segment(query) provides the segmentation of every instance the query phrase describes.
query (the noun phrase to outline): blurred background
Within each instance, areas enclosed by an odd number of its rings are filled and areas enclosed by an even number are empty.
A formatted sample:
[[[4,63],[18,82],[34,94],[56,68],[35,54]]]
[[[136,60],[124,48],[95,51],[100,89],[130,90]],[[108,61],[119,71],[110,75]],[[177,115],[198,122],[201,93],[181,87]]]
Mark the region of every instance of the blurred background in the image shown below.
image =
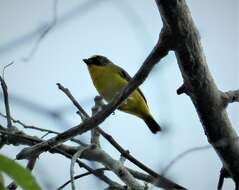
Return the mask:
[[[154,1],[142,0],[138,1],[128,0],[115,1],[105,0],[57,0],[43,0],[39,1],[23,0],[0,0],[0,69],[1,75],[4,67],[11,62],[15,63],[6,69],[4,77],[8,86],[12,116],[27,124],[58,131],[63,131],[81,122],[75,108],[64,94],[57,89],[56,83],[59,82],[69,89],[88,113],[91,113],[91,108],[94,104],[93,98],[98,94],[93,85],[86,67],[82,60],[94,54],[101,54],[106,56],[114,62],[124,68],[133,76],[153,47],[157,40],[162,24],[160,16]],[[148,100],[149,106],[153,115],[164,128],[163,132],[153,136],[143,122],[134,116],[117,111],[103,122],[100,126],[109,133],[125,148],[129,150],[137,158],[160,174],[177,155],[189,149],[209,145],[193,105],[186,95],[176,96],[176,90],[182,83],[182,78],[174,54],[171,53],[158,64],[145,82],[140,87]],[[239,8],[237,0],[203,0],[199,1],[187,0],[188,5],[200,33],[203,46],[210,70],[220,90],[229,90],[238,89],[239,85],[238,69],[239,59],[239,17],[238,12]],[[216,189],[221,163],[218,157],[212,148],[206,148],[186,155],[169,167],[165,175],[190,189]],[[44,189],[55,189],[61,185],[70,178],[70,160],[56,154],[43,153],[40,157],[33,172]],[[76,181],[80,188],[93,190],[102,189],[107,186],[92,175]],[[238,133],[239,117],[239,107],[237,103],[228,105],[228,113],[234,127]],[[107,142],[101,137],[102,148],[115,158],[119,159],[119,153]],[[6,146],[0,152],[13,158],[23,147]],[[233,189],[234,185],[231,180],[227,179],[224,184],[224,189]],[[29,134],[41,136],[45,134],[31,130],[24,130]],[[89,143],[89,132],[79,139]],[[1,99],[0,112],[5,113],[3,102]],[[75,174],[85,171],[75,167]],[[136,169],[128,160],[125,164]],[[0,123],[6,123],[5,119],[1,117]],[[50,138],[51,134],[45,138]],[[20,162],[25,165],[24,161]]]

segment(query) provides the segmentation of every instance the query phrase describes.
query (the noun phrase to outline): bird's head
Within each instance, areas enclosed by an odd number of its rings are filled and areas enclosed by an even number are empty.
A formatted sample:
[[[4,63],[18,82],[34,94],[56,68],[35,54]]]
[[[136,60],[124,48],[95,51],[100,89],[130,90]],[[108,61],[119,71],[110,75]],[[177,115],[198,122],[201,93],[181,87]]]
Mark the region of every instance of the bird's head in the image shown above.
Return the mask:
[[[107,58],[104,56],[98,55],[94,55],[89,58],[85,59],[82,60],[88,65],[86,66],[93,66],[91,65],[100,66],[105,66],[112,63],[111,62],[108,58]]]

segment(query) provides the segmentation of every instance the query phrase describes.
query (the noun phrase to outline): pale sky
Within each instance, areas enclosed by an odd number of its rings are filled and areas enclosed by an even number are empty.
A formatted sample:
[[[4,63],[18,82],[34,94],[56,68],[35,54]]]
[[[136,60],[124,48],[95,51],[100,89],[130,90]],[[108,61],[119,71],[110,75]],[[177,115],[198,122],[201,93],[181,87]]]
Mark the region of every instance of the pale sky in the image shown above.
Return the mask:
[[[40,43],[36,52],[28,62],[22,61],[31,51],[40,35],[36,30],[46,24],[51,22],[53,18],[53,7],[54,1],[8,0],[0,0],[0,73],[6,64],[14,61],[14,65],[8,68],[5,74],[5,79],[8,85],[9,92],[14,98],[10,99],[12,116],[26,123],[49,129],[60,131],[78,124],[81,120],[75,113],[76,109],[64,95],[57,88],[55,84],[59,82],[68,88],[89,113],[93,103],[93,98],[97,93],[92,83],[86,67],[81,60],[94,54],[101,54],[106,56],[114,62],[124,68],[133,76],[136,72],[156,42],[162,25],[161,19],[154,1],[142,0],[137,1],[129,0],[115,1],[103,0],[97,4],[95,0],[76,1],[59,1],[57,8],[57,23]],[[148,79],[140,87],[148,100],[149,107],[156,120],[166,129],[164,133],[153,136],[143,122],[134,116],[117,111],[104,122],[100,126],[108,132],[124,147],[142,162],[159,172],[177,155],[187,149],[208,144],[196,112],[189,98],[185,95],[177,96],[175,91],[182,83],[182,78],[174,54],[170,54],[158,64]],[[210,70],[220,90],[233,90],[239,87],[238,69],[239,60],[238,56],[239,50],[238,31],[239,33],[238,3],[234,0],[208,0],[188,0],[187,2],[200,33],[204,50]],[[212,148],[207,150],[193,153],[187,156],[175,164],[166,175],[189,189],[215,189],[218,181],[219,171],[222,164]],[[52,184],[55,189],[69,179],[70,174],[69,169],[70,161],[60,156],[46,153],[41,155],[34,171],[41,185],[48,179]],[[20,98],[35,103],[47,109],[63,112],[63,123],[47,117],[43,114],[32,110],[24,104],[19,104],[16,98]],[[238,104],[233,104],[228,107],[229,116],[234,127],[238,133],[239,120],[238,116],[239,108]],[[83,189],[97,189],[99,185],[94,176],[80,179],[77,183]],[[102,148],[118,160],[119,154],[102,138]],[[3,153],[13,158],[20,149],[20,147],[3,148]],[[226,180],[224,189],[233,189],[233,184],[230,180]],[[84,171],[76,167],[75,173]],[[34,134],[40,134],[33,131],[25,131]],[[84,135],[84,139],[88,140],[88,135]],[[1,103],[0,111],[3,112],[3,107]],[[128,161],[126,165],[133,166]],[[49,188],[44,186],[43,190]]]

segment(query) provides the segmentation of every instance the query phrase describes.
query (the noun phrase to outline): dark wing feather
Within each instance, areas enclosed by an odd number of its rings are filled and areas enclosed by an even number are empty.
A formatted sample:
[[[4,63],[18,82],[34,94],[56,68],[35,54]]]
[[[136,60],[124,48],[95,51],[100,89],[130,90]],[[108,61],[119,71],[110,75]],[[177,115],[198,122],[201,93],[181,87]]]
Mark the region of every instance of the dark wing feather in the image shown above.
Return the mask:
[[[120,75],[128,81],[130,81],[132,78],[126,71],[121,68],[117,66],[119,68],[120,74]],[[145,101],[147,105],[147,101],[144,95],[140,89],[139,88],[137,89]]]

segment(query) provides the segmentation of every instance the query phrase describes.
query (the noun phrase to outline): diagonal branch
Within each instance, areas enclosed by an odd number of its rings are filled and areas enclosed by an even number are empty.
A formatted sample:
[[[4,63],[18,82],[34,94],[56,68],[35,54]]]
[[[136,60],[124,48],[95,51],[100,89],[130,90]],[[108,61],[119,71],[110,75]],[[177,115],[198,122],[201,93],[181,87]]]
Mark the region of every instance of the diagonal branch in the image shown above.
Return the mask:
[[[43,35],[46,31],[50,24],[50,26],[53,25],[49,23],[49,24],[46,24],[38,26],[38,27],[31,31],[21,36],[17,36],[17,38],[10,40],[12,41],[7,42],[4,44],[0,45],[0,55],[13,50],[16,48],[18,48],[25,44],[30,42],[40,35]],[[87,0],[89,1],[81,2],[76,6],[71,11],[67,12],[61,16],[57,19],[57,27],[64,26],[62,25],[66,24],[74,19],[78,18],[78,16],[83,15],[89,11],[97,7],[97,5],[101,4],[102,3],[107,0],[98,1],[96,0]],[[54,8],[56,7],[56,3],[54,1]],[[52,13],[55,14],[55,12]]]
[[[162,171],[161,173],[162,175],[166,175],[166,174],[168,171],[174,164],[187,155],[194,152],[199,151],[206,150],[211,148],[211,146],[207,145],[203,145],[205,146],[194,147],[182,152],[176,156],[173,160],[170,161]]]
[[[125,88],[123,88],[121,92],[107,105],[105,109],[99,112],[79,125],[76,126],[44,142],[22,150],[17,156],[17,159],[24,159],[32,155],[38,155],[42,153],[51,149],[51,148],[63,143],[64,142],[77,135],[83,134],[85,132],[92,129],[101,123],[129,96],[139,85],[143,83],[148,76],[154,65],[164,57],[166,56],[169,50],[168,43],[169,38],[168,33],[164,30],[162,30],[159,41],[146,59],[141,67],[132,79]]]
[[[36,42],[35,43],[33,47],[28,55],[22,58],[22,60],[26,62],[30,61],[37,51],[41,42],[47,35],[52,29],[56,24],[57,22],[57,12],[58,0],[54,0],[53,14],[53,18],[51,22],[45,26],[44,30],[43,31],[40,35]]]
[[[123,156],[129,160],[140,168],[145,171],[149,174],[153,176],[149,179],[153,178],[155,180],[152,180],[154,185],[160,187],[162,187],[168,189],[176,188],[179,189],[183,189],[183,187],[164,177],[160,175],[139,161],[131,155],[129,151],[125,150],[112,136],[107,133],[102,129],[98,127],[97,127],[93,129],[97,129],[100,134],[115,148],[120,152],[122,156]],[[90,118],[90,117],[87,113],[74,97],[71,93],[69,89],[64,87],[62,84],[58,83],[57,85],[59,89],[63,91],[76,107],[83,116],[85,118]],[[102,103],[101,101],[102,99],[96,96],[95,101],[96,102],[102,107],[105,105],[101,105]]]
[[[99,147],[101,147],[100,144],[100,133],[98,128],[100,127],[95,127],[97,128],[93,128],[91,131],[91,144],[93,144]],[[92,115],[94,115],[98,112],[102,110],[102,97],[100,96],[96,96],[94,99],[95,104],[92,108]]]
[[[16,129],[13,130],[15,131],[9,131],[1,126],[0,127],[0,133],[1,141],[6,144],[11,144],[15,146],[22,145],[32,146],[33,145],[39,143],[44,142],[44,140],[37,138],[39,137],[34,137],[26,134]],[[122,186],[113,181],[102,173],[96,171],[87,165],[82,162],[78,160],[76,161],[79,166],[84,168],[103,181],[110,186],[113,186],[120,187]],[[49,151],[52,153],[57,153],[62,155],[70,159],[71,159],[74,154],[77,150],[77,149],[78,148],[69,146],[63,145],[61,145],[56,148],[53,148]]]
[[[7,127],[10,128],[12,127],[11,117],[10,113],[10,109],[8,97],[8,93],[7,86],[3,78],[0,76],[0,80],[2,88],[4,100],[5,107],[6,113],[7,123]]]
[[[58,132],[51,130],[38,127],[32,125],[28,125],[19,120],[17,120],[12,117],[11,118],[12,122],[15,123],[19,124],[20,125],[24,128],[27,129],[31,129],[36,130],[42,132],[46,132],[46,134],[60,134],[60,132]],[[87,144],[78,139],[74,138],[72,138],[71,141],[81,145],[83,146],[87,146]],[[8,117],[0,112],[0,116],[6,118]]]
[[[131,155],[129,151],[125,150],[121,145],[116,142],[112,136],[105,132],[100,128],[99,129],[100,134],[114,146],[122,155],[141,169],[143,170],[152,176],[154,180],[152,180],[154,185],[160,187],[167,189],[183,189],[185,188],[168,179],[154,171],[150,168],[141,162]]]
[[[107,168],[108,168],[113,172],[124,182],[125,182],[128,187],[133,190],[142,190],[144,189],[142,185],[139,184],[139,183],[121,162],[112,158],[111,156],[101,149],[96,146],[91,147],[93,148],[86,149],[82,152],[81,157],[82,158],[92,161],[96,161],[101,163],[102,164]]]
[[[74,180],[79,179],[81,178],[92,174],[91,172],[85,172],[85,173],[75,176],[74,175]],[[71,183],[72,180],[69,180],[62,185],[55,190],[61,190],[70,183]],[[105,168],[100,168],[95,170],[97,172],[102,172],[109,169]]]
[[[143,170],[149,174],[151,175],[149,175],[138,173],[129,168],[127,168],[129,171],[135,178],[140,179],[153,184],[155,186],[164,188],[169,189],[175,188],[176,189],[183,189],[183,187],[164,177],[158,174],[154,171],[132,156],[129,151],[126,150],[120,145],[115,141],[113,137],[99,128],[97,128],[102,136],[108,141],[126,158]],[[28,145],[33,145],[41,142],[43,141],[38,139],[30,136],[28,136],[22,132],[17,135],[13,133],[12,135],[10,132],[0,130],[0,133],[9,135],[10,137],[15,135],[14,142],[12,138],[9,139],[11,140],[6,140],[6,142],[1,142],[4,143],[8,143],[10,142],[17,145],[19,144]],[[60,134],[57,132],[41,128],[34,126],[27,125],[19,120],[13,119],[12,117],[12,121],[18,123],[24,127],[29,128],[41,131],[44,131],[55,134]],[[79,143],[77,139],[71,139],[72,141],[77,143],[83,146],[87,146],[87,144],[80,142]],[[6,116],[0,113],[1,116],[6,117]],[[1,140],[1,135],[0,138]]]
[[[76,190],[75,186],[74,177],[74,166],[76,162],[81,155],[83,151],[87,149],[89,147],[84,147],[78,150],[77,151],[72,157],[70,166],[70,170],[71,184],[71,188],[72,190]]]
[[[39,138],[30,136],[24,133],[17,130],[17,128],[15,132],[10,132],[8,131],[4,128],[0,126],[0,136],[2,139],[3,143],[11,144],[16,146],[20,145],[24,145],[31,146],[38,143],[43,142],[45,141]],[[131,169],[127,167],[127,170],[137,179],[143,180],[156,186],[159,187],[167,189],[186,189],[181,186],[173,183],[173,182],[166,183],[162,179],[164,178],[159,175],[156,177],[153,175],[148,175]],[[73,155],[78,151],[77,147],[75,147],[64,145],[59,145],[59,146],[50,150],[51,153],[57,153],[62,155],[70,159],[71,159]],[[92,160],[99,161],[103,158],[97,159],[100,156],[104,156],[102,157],[106,158],[111,155],[106,154],[98,148],[93,146],[90,150],[90,148],[82,154],[82,158],[86,159],[90,158]],[[77,162],[79,166],[84,168],[94,175],[98,177],[103,181],[111,186],[115,187],[113,186],[119,187],[119,184],[116,183],[112,181],[106,176],[101,172],[92,169],[79,160],[77,160]],[[1,136],[2,133],[2,138]]]

